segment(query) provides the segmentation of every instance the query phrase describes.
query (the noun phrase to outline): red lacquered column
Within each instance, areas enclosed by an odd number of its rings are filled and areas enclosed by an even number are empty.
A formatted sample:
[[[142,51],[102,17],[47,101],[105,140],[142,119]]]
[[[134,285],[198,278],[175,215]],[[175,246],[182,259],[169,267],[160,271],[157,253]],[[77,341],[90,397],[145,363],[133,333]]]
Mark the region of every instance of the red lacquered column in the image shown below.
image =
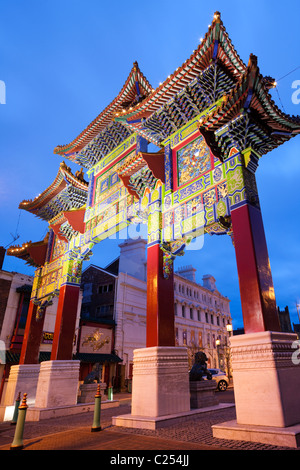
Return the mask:
[[[42,338],[45,314],[43,314],[41,318],[37,319],[36,316],[38,307],[31,301],[30,301],[24,335],[20,357],[19,364],[39,364],[39,351]]]
[[[75,331],[79,294],[80,287],[66,284],[60,288],[57,310],[55,328],[51,353],[51,360],[72,360],[73,344]]]
[[[163,271],[163,253],[158,243],[147,248],[147,322],[146,347],[163,346],[175,346],[174,308],[174,294],[173,273],[170,274],[168,278],[164,278]]]
[[[261,212],[259,208],[247,203],[231,211],[232,225],[239,281],[242,308],[245,333],[249,333],[267,331],[281,331],[275,297],[268,253]]]

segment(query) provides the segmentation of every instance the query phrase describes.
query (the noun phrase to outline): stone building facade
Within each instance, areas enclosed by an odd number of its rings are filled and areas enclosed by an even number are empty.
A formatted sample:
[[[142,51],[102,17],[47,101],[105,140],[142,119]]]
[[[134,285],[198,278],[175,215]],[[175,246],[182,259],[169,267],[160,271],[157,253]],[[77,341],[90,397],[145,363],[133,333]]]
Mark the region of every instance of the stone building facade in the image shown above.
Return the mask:
[[[187,346],[191,364],[195,351],[202,350],[207,354],[209,366],[221,368],[227,371],[229,354],[229,336],[228,327],[232,322],[228,298],[224,296],[217,290],[215,279],[210,275],[203,276],[203,285],[197,283],[195,279],[195,269],[190,266],[179,269],[174,276],[175,289],[174,294],[174,300],[176,344],[180,346]],[[146,344],[146,295],[147,291],[146,276],[146,242],[142,239],[137,240],[129,240],[120,245],[120,254],[118,276],[117,280],[114,312],[115,324],[115,353],[123,359],[122,366],[124,370],[125,377],[129,379],[132,377],[133,353],[134,349],[143,348]]]

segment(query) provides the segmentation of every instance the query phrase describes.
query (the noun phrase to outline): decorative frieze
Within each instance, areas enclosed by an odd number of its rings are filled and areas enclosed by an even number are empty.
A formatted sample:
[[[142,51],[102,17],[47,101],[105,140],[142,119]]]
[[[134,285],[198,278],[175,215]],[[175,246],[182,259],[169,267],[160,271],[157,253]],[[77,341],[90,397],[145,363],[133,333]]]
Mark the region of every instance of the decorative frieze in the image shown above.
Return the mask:
[[[231,344],[232,366],[236,372],[238,370],[265,368],[263,369],[283,367],[294,367],[292,360],[292,355],[294,351],[292,347],[293,342],[297,339],[297,335],[278,332],[261,332],[263,333],[247,334],[247,341],[246,345],[244,335],[233,337],[230,339]]]

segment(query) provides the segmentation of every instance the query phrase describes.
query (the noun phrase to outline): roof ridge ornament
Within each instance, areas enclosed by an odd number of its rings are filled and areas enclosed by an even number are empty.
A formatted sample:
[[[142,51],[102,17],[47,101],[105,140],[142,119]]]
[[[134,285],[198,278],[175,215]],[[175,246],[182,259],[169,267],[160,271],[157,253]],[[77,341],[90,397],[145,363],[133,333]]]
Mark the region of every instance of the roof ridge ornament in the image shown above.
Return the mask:
[[[221,19],[221,13],[218,11],[217,10],[214,14],[213,19],[213,23],[223,24],[222,20]]]

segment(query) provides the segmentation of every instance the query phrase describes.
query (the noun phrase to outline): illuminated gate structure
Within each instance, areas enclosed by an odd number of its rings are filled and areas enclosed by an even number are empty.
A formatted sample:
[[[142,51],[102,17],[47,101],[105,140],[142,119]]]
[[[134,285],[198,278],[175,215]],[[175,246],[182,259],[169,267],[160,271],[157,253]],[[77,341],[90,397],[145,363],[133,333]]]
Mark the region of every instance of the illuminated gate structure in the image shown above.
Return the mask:
[[[11,248],[7,253],[32,261],[37,267],[20,363],[28,364],[37,362],[44,310],[54,295],[59,297],[51,360],[70,360],[73,340],[82,262],[90,256],[94,245],[134,222],[140,221],[148,223],[147,274],[147,358],[141,358],[138,350],[134,371],[137,387],[141,387],[145,376],[140,377],[142,367],[150,361],[149,351],[163,351],[163,360],[175,350],[173,282],[173,260],[195,238],[207,233],[231,235],[235,249],[240,288],[246,345],[235,345],[236,338],[232,338],[232,359],[237,371],[234,377],[238,421],[247,424],[261,424],[261,406],[266,417],[266,397],[262,397],[262,405],[256,390],[254,403],[245,389],[243,378],[247,362],[257,361],[252,354],[253,348],[261,350],[265,361],[260,370],[263,376],[269,357],[276,355],[278,346],[286,362],[294,336],[281,334],[255,176],[261,157],[300,132],[300,118],[286,115],[276,106],[268,91],[276,85],[274,79],[260,75],[256,57],[251,54],[247,65],[242,61],[232,44],[220,18],[220,13],[216,12],[206,35],[192,55],[156,89],[152,87],[135,63],[120,93],[78,137],[69,144],[56,147],[54,153],[86,169],[88,182],[84,181],[83,169],[74,176],[63,161],[56,179],[43,193],[32,201],[23,201],[20,207],[49,222],[49,235],[45,241]],[[176,402],[177,409],[159,411],[158,401],[164,401],[160,387],[160,396],[151,412],[153,416],[186,411],[189,405]],[[292,420],[283,421],[265,418],[266,425],[287,426],[300,422],[300,414],[295,413]],[[176,371],[183,365],[184,351],[172,359]],[[135,407],[133,390],[133,413],[143,415],[140,403]],[[148,152],[149,143],[160,148],[157,152]],[[243,371],[239,374],[241,349],[243,352]],[[182,394],[187,378],[183,378],[178,393]],[[277,415],[269,401],[271,417]],[[149,394],[145,393],[147,404],[149,415]]]

